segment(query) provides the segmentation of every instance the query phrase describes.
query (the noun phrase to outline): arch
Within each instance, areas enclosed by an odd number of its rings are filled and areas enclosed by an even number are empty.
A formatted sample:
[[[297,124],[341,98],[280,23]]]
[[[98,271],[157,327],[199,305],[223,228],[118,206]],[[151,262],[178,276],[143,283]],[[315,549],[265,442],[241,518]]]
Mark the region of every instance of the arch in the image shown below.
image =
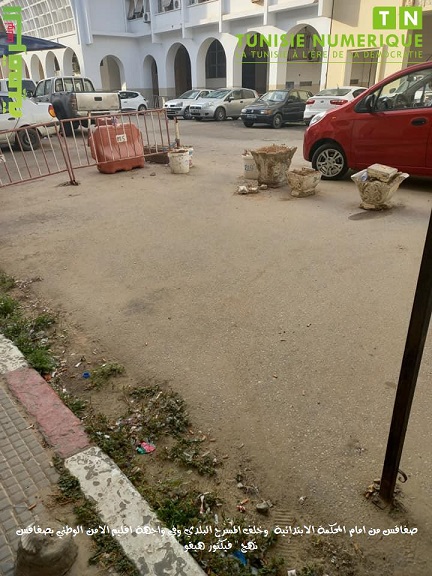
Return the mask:
[[[269,47],[264,35],[257,32],[251,32],[246,34],[242,56],[241,70],[242,74],[242,87],[254,89],[261,94],[265,93],[268,89],[269,63]]]
[[[227,60],[225,48],[219,40],[211,36],[203,42],[200,47],[197,54],[197,87],[215,88],[219,88],[227,85]]]
[[[49,51],[46,55],[45,61],[45,65],[46,75],[48,77],[57,76],[60,71],[60,66],[57,58],[55,54],[51,51]]]
[[[306,23],[300,23],[290,29],[287,34],[289,46],[279,46],[279,52],[284,54],[285,58],[280,59],[286,63],[285,76],[285,86],[289,88],[294,87],[301,87],[314,93],[318,92],[320,88],[322,72],[323,59],[322,54],[325,49],[319,45],[314,45],[313,39],[314,35],[319,36],[319,32],[312,26]]]
[[[37,82],[45,77],[45,76],[42,64],[38,56],[34,54],[33,54],[30,61],[30,68],[31,78],[36,82]]]
[[[157,63],[154,57],[150,55],[147,55],[144,60],[143,64],[144,72],[144,85],[145,89],[150,90],[153,97],[155,96],[159,96],[159,89],[158,70]]]
[[[120,90],[125,87],[124,74],[124,65],[118,57],[111,55],[107,55],[100,61],[100,71],[102,87],[105,90]]]
[[[23,66],[24,64],[23,73],[23,78],[31,78],[30,73],[30,71],[27,65],[27,61],[26,63],[23,58]]]
[[[62,64],[62,68],[64,76],[79,75],[81,72],[81,67],[77,56],[73,49],[68,47],[65,51],[63,55]]]
[[[188,50],[182,43],[174,43],[167,52],[166,64],[166,68],[168,87],[173,88],[176,96],[177,96],[192,88],[192,83],[191,62]]]

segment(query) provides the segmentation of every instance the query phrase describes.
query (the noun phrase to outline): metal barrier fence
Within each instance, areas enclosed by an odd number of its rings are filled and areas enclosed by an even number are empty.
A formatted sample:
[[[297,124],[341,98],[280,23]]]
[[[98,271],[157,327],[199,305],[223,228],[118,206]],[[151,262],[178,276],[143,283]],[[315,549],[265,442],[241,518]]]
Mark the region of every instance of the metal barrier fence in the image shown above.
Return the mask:
[[[170,133],[174,128],[174,123],[168,120],[165,110],[159,109],[140,112],[130,112],[92,118],[75,119],[5,131],[0,131],[0,145],[5,148],[0,154],[0,187],[26,182],[67,171],[71,185],[76,183],[75,170],[84,167],[108,164],[111,158],[129,159],[139,156],[146,158],[164,156],[174,145],[175,139]],[[100,154],[97,147],[91,145],[96,129],[113,126],[115,139],[108,138],[108,153]],[[130,133],[139,134],[136,139],[128,138]]]
[[[0,187],[34,180],[54,174],[69,172],[70,182],[74,180],[71,168],[67,163],[65,152],[64,139],[61,134],[59,123],[33,125],[31,127],[0,132],[0,144],[3,148],[0,153]]]

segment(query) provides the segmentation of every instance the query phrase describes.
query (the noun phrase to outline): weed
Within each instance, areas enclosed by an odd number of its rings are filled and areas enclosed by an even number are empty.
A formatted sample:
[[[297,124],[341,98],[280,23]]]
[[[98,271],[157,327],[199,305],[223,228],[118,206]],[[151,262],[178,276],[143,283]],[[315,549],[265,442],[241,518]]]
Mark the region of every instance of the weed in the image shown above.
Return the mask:
[[[13,288],[15,287],[15,281],[13,278],[2,271],[0,271],[0,291],[3,292],[7,292]]]
[[[59,390],[57,392],[59,396],[62,401],[77,417],[81,419],[85,414],[89,402],[86,401]]]
[[[5,295],[0,296],[0,318],[6,319],[13,315],[17,310],[19,306],[18,302],[9,296]]]
[[[105,568],[112,567],[119,575],[130,576],[139,576],[139,573],[135,566],[125,555],[122,548],[110,534],[101,530],[91,536],[96,546],[98,552],[91,558],[91,563],[101,563]],[[87,500],[81,504],[74,507],[74,512],[78,522],[86,529],[103,526],[103,524],[95,508],[94,504]]]
[[[65,469],[63,462],[60,458],[56,457],[53,460],[54,465],[60,476],[58,483],[60,493],[56,498],[57,502],[63,504],[71,502],[75,502],[74,511],[78,524],[81,524],[86,529],[90,528],[103,527],[103,522],[99,516],[93,503],[85,499],[80,487],[79,481]],[[121,547],[107,531],[101,531],[91,536],[96,547],[96,552],[89,561],[90,564],[100,564],[105,568],[113,568],[119,576],[139,576],[139,573],[134,565],[124,553]]]
[[[25,317],[18,301],[6,295],[0,296],[0,330],[6,338],[10,339],[19,349],[33,368],[42,374],[48,373],[52,371],[56,364],[48,349],[48,339],[45,331],[54,321],[53,317],[46,313],[38,316],[33,320]]]
[[[196,469],[199,474],[212,476],[216,474],[216,470],[215,466],[217,462],[216,458],[211,456],[212,455],[208,452],[201,453],[200,446],[203,440],[195,439],[179,438],[176,443],[171,449],[167,450],[167,458],[171,460],[179,462],[188,467]]]
[[[53,358],[48,351],[44,348],[35,348],[35,349],[27,353],[26,358],[30,365],[41,374],[48,374],[54,369],[56,364]]]
[[[116,425],[110,423],[107,417],[102,414],[92,414],[86,427],[86,432],[95,443],[109,456],[114,460],[119,467],[130,477],[132,469],[134,468],[133,461],[136,455],[134,441],[128,429],[122,426],[117,427]]]
[[[178,394],[170,390],[162,390],[158,384],[150,387],[141,387],[133,389],[129,394],[128,400],[130,408],[130,415],[125,421],[130,425],[135,425],[141,429],[143,435],[157,439],[163,435],[170,435],[177,436],[186,431],[190,424],[189,418],[185,408],[185,402]],[[139,408],[135,405],[140,403]]]
[[[308,564],[300,570],[299,575],[300,576],[322,576],[323,572],[323,569],[318,567],[314,564],[315,565]]]
[[[36,317],[33,323],[34,330],[39,331],[44,330],[56,323],[56,318],[52,315],[48,313],[43,313]]]
[[[62,469],[59,478],[58,483],[60,494],[56,496],[57,502],[61,503],[66,501],[71,502],[69,501],[75,502],[79,500],[82,496],[80,485],[78,480],[73,476],[65,469]]]
[[[92,388],[99,389],[108,382],[111,377],[119,375],[124,373],[124,368],[122,365],[115,363],[109,363],[96,368],[92,371],[90,379],[90,384]]]

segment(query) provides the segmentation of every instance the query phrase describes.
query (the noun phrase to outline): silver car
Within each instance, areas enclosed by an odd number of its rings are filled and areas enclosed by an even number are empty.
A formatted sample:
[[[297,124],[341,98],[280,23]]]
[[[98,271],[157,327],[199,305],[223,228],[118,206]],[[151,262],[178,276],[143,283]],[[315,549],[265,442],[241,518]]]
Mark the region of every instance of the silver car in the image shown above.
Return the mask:
[[[209,89],[192,89],[182,94],[179,98],[167,101],[164,106],[167,110],[167,114],[168,118],[172,118],[175,116],[181,116],[185,119],[191,119],[190,108],[191,103],[193,103],[198,99],[203,98],[207,96],[213,91]]]
[[[214,91],[205,98],[202,98],[190,106],[190,110],[192,117],[199,121],[206,119],[214,119],[218,121],[222,121],[229,117],[233,119],[238,119],[241,115],[242,109],[253,102],[258,98],[257,92],[251,89],[239,88],[233,89],[225,88]]]

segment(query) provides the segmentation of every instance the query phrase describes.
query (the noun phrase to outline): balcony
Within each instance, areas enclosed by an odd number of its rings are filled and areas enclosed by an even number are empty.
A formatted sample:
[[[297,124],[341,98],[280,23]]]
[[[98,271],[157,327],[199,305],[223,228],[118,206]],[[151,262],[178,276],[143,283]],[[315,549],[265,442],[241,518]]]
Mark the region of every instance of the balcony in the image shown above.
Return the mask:
[[[188,0],[188,8],[185,15],[185,27],[190,28],[201,25],[216,23],[219,21],[219,15],[220,5],[219,0]]]
[[[153,11],[152,31],[156,34],[177,30],[182,28],[182,19],[181,0],[155,0],[153,6],[154,13]]]

